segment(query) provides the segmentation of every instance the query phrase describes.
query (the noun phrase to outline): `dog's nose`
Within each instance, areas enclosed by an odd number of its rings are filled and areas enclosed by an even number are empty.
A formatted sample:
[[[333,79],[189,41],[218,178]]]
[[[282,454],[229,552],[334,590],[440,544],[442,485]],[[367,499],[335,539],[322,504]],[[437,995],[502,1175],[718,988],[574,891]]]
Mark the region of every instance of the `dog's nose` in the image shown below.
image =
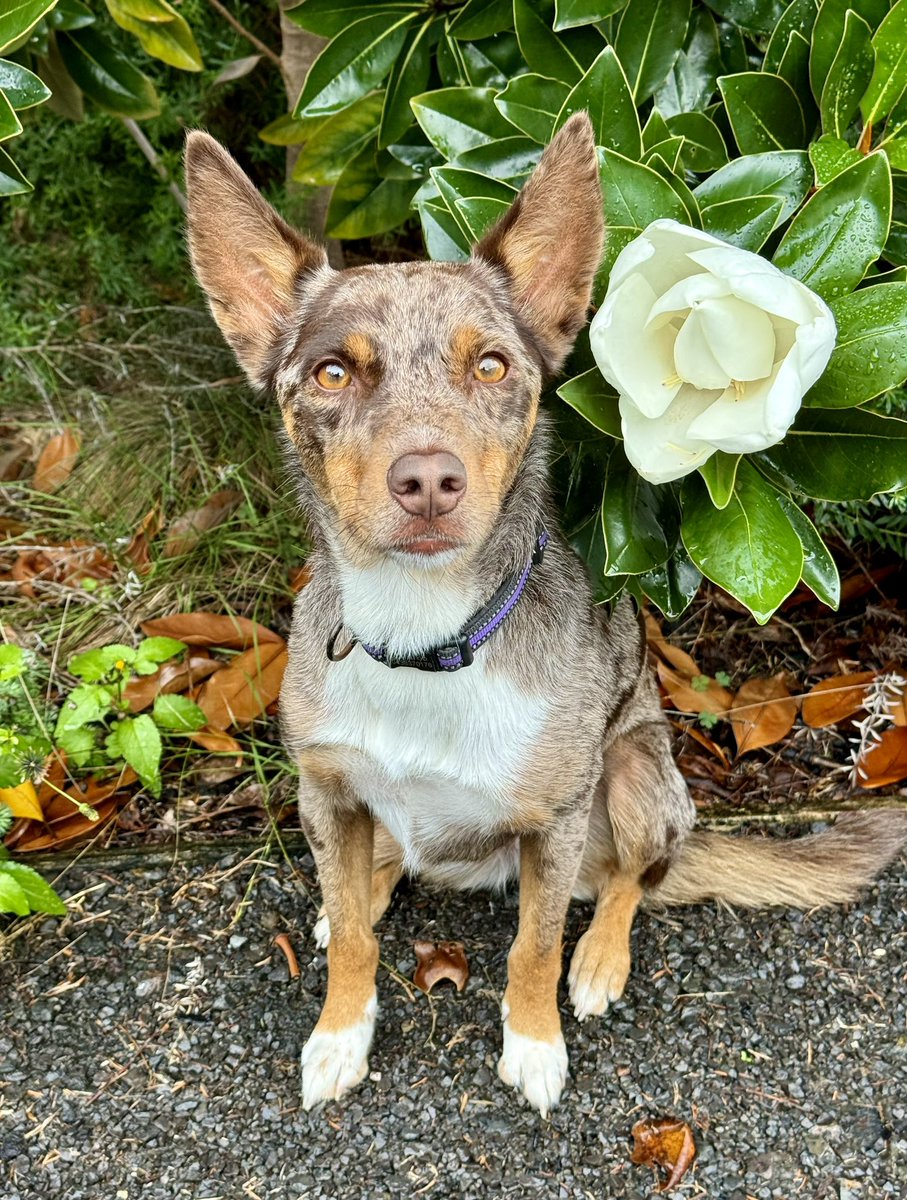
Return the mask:
[[[387,473],[387,483],[390,493],[407,513],[430,520],[450,512],[457,506],[466,489],[467,479],[465,466],[457,456],[448,452],[437,451],[425,453],[411,453],[403,455],[392,464]]]

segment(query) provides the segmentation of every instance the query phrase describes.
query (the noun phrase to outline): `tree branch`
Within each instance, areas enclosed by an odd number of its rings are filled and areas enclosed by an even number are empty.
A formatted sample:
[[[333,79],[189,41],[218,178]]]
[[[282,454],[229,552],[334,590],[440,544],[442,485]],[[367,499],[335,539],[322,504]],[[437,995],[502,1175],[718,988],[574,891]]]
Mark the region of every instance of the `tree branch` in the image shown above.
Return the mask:
[[[161,179],[166,182],[171,193],[184,212],[187,208],[187,201],[185,195],[178,186],[169,176],[167,171],[154,148],[134,119],[128,118],[122,118],[123,124],[135,141],[144,156]]]
[[[281,69],[281,61],[279,55],[243,26],[239,20],[218,0],[208,0],[209,4],[242,36],[263,55]]]

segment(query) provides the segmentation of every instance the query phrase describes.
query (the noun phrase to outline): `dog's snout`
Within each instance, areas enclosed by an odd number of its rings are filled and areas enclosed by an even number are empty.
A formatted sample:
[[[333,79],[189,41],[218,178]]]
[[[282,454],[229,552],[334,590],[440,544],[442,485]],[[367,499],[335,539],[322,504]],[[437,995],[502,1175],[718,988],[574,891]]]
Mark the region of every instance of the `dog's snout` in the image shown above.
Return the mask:
[[[425,453],[411,453],[403,455],[392,464],[387,473],[387,485],[392,496],[407,513],[430,520],[450,512],[456,507],[466,490],[467,478],[465,466],[456,455],[442,450]]]

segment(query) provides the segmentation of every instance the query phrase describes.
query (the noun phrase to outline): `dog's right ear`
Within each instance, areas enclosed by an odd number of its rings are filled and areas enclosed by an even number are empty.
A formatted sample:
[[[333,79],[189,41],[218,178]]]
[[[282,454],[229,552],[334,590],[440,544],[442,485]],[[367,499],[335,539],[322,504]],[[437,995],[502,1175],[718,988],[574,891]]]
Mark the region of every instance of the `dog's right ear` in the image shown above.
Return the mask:
[[[293,313],[296,301],[296,285],[301,274],[327,265],[326,251],[291,228],[264,200],[235,161],[217,141],[203,132],[191,132],[187,139],[185,160],[188,206],[188,239],[194,273],[207,295],[213,316],[251,381],[260,385],[270,350]]]

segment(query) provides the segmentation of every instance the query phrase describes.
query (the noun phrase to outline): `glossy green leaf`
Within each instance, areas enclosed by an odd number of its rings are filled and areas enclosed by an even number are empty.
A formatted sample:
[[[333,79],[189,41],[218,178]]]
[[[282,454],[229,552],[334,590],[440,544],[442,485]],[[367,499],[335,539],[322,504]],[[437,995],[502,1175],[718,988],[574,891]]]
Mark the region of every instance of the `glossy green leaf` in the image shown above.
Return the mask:
[[[752,196],[718,203],[701,207],[702,229],[742,249],[757,253],[780,223],[784,200],[777,196]]]
[[[356,21],[332,39],[315,60],[310,68],[293,112],[296,117],[329,116],[340,111],[379,85],[388,74],[405,41],[409,27],[414,23],[418,14],[408,10],[391,18],[386,14],[371,15]]]
[[[689,557],[682,545],[678,545],[667,562],[658,567],[627,580],[627,589],[640,599],[647,598],[670,620],[677,620],[688,607],[698,592],[702,581],[702,575]]]
[[[18,135],[22,130],[22,126],[9,100],[4,92],[0,89],[0,142]]]
[[[809,145],[809,154],[815,173],[817,187],[822,187],[850,166],[860,161],[863,156],[845,141],[832,135],[824,135],[819,139]]]
[[[103,38],[93,26],[57,34],[57,43],[61,58],[68,73],[89,99],[106,111],[115,115],[139,119],[154,117],[160,112],[160,102],[152,82],[133,66],[131,62]]]
[[[685,139],[680,136],[670,136],[662,142],[655,145],[644,156],[645,163],[654,169],[673,186],[675,181],[679,182],[676,173],[682,169],[681,162],[681,153],[685,146]]]
[[[701,225],[701,218],[698,203],[695,196],[681,176],[681,166],[679,160],[679,153],[684,143],[682,139],[672,139],[676,142],[675,153],[675,161],[669,165],[659,154],[652,155],[647,162],[668,184],[686,213],[685,222],[697,228]]]
[[[871,30],[876,28],[888,10],[890,0],[822,0],[811,34],[810,78],[814,96],[820,97],[834,60],[839,50],[844,34],[847,10],[854,10],[869,24]]]
[[[624,7],[628,0],[555,0],[555,18],[553,27],[556,32],[602,21]]]
[[[817,112],[815,100],[812,93],[809,78],[809,67],[810,45],[806,38],[797,31],[792,31],[778,67],[777,74],[789,84],[799,100],[807,129],[811,129],[815,123]]]
[[[511,136],[513,128],[494,105],[494,93],[489,89],[467,88],[446,88],[421,94],[412,99],[411,104],[417,120],[428,139],[446,158],[451,158],[475,146],[500,138]]]
[[[587,110],[594,128],[596,144],[614,150],[631,158],[640,158],[642,147],[639,119],[628,82],[614,49],[608,45],[602,52],[566,98],[556,120],[555,131],[563,126],[574,113]]]
[[[444,200],[470,245],[476,242],[507,209],[516,197],[516,190],[501,181],[474,172],[448,166],[432,169],[431,174]]]
[[[599,149],[600,175],[604,199],[604,210],[608,231],[603,268],[609,270],[620,251],[653,220],[660,218],[671,218],[686,223],[689,215],[680,199],[669,183],[650,167],[634,162],[611,150]]]
[[[311,32],[327,38],[332,38],[348,29],[356,22],[367,17],[381,17],[388,26],[408,14],[424,16],[424,5],[418,0],[403,0],[371,3],[367,0],[304,0],[298,6],[286,10],[286,14],[294,23]]]
[[[187,696],[174,694],[160,694],[155,699],[151,718],[159,728],[179,732],[191,732],[203,728],[207,723],[207,717],[198,705]]]
[[[48,29],[55,30],[65,30],[82,28],[95,23],[96,18],[93,12],[80,0],[57,0],[56,6],[47,13],[46,22]]]
[[[425,91],[429,80],[431,61],[430,42],[433,21],[429,20],[409,32],[400,54],[393,65],[387,84],[381,117],[378,144],[383,148],[398,141],[413,123],[413,111],[410,105],[410,98]]]
[[[828,300],[854,289],[880,254],[887,238],[891,219],[892,189],[890,169],[884,152],[874,152],[838,175],[814,195],[795,218],[784,235],[773,260],[778,267],[799,279]]]
[[[154,636],[143,639],[136,650],[133,665],[135,670],[141,674],[153,673],[148,668],[156,669],[158,665],[171,659],[184,652],[187,648],[187,644],[177,639],[164,636]]]
[[[615,446],[608,458],[604,474],[601,519],[605,551],[604,574],[608,576],[626,574],[636,575],[650,570],[667,561],[675,546],[679,524],[679,507],[673,489],[666,486],[659,487],[645,481],[628,462],[621,446]]]
[[[97,682],[113,671],[122,670],[133,665],[136,659],[136,650],[123,644],[108,644],[73,656],[68,663],[68,671],[88,683]]]
[[[862,108],[865,122],[873,124],[892,110],[907,92],[907,0],[897,0],[878,28],[872,40],[875,62],[872,77],[862,101]]]
[[[54,890],[34,869],[23,863],[6,861],[0,864],[0,875],[8,880],[12,879],[18,885],[25,897],[30,911],[55,915],[65,915],[67,907]],[[4,907],[0,896],[0,911]]]
[[[284,146],[296,145],[307,141],[324,123],[327,118],[317,118],[299,119],[290,114],[282,114],[259,131],[259,137],[268,144]]]
[[[337,182],[350,161],[375,139],[384,103],[383,93],[377,92],[365,96],[352,105],[324,121],[305,143],[294,166],[292,177],[295,181],[318,186],[332,185]]]
[[[557,390],[557,395],[569,405],[599,431],[618,439],[622,437],[621,426],[617,395],[604,378],[596,367],[563,383]]]
[[[627,76],[632,93],[637,105],[647,100],[666,79],[677,56],[683,47],[690,17],[690,0],[629,0],[622,13],[614,44],[614,48]]]
[[[835,409],[803,408],[783,442],[751,457],[765,473],[785,487],[817,499],[832,501],[866,500],[879,493],[907,488],[907,421],[881,416],[860,408],[841,408]]]
[[[565,82],[572,86],[584,75],[584,66],[568,45],[568,41],[575,45],[575,37],[569,32],[563,37],[555,33],[544,17],[539,4],[530,0],[514,0],[513,5],[514,26],[521,51],[530,70]]]
[[[798,98],[789,84],[779,76],[757,72],[745,72],[740,74],[719,77],[718,83],[735,139],[743,155],[801,147],[807,142],[803,114]]]
[[[884,148],[893,169],[899,170],[903,172],[907,172],[907,137],[886,143]]]
[[[13,49],[23,42],[31,30],[54,5],[55,0],[5,0],[0,9],[0,52]]]
[[[694,475],[687,477],[682,492],[683,516],[681,531],[682,541],[693,562],[701,572],[747,606],[759,623],[763,625],[799,583],[805,559],[800,540],[778,502],[778,493],[745,459],[738,466],[733,496],[723,510],[716,510],[704,483]]]
[[[894,265],[907,265],[907,179],[903,176],[895,176],[893,182],[893,192],[894,198],[891,227],[888,239],[885,246],[884,259]]]
[[[29,902],[19,882],[7,869],[10,864],[3,861],[0,865],[0,914],[10,913],[20,916],[27,916],[30,910]]]
[[[39,77],[18,63],[0,59],[0,92],[5,94],[14,110],[24,110],[44,102],[50,97],[50,90]]]
[[[806,151],[777,151],[737,158],[717,171],[693,190],[701,208],[729,200],[766,196],[778,196],[784,201],[779,221],[786,221],[801,205],[813,183],[813,174]]]
[[[449,85],[483,87],[499,90],[505,87],[514,70],[523,65],[515,35],[498,34],[496,38],[477,43],[456,40],[447,33],[439,46],[437,65],[443,82]],[[508,53],[499,54],[500,44],[506,47],[508,41],[513,52],[513,61],[508,61]],[[450,56],[450,64],[445,57],[448,52]],[[506,64],[503,68],[501,62]]]
[[[141,781],[155,797],[159,797],[161,792],[160,763],[162,748],[160,732],[149,714],[142,714],[135,717],[127,717],[115,722],[106,743],[110,754],[121,756],[136,773]]]
[[[718,31],[712,14],[705,8],[694,7],[688,28],[686,43],[676,58],[667,77],[655,92],[655,103],[666,117],[685,112],[701,111],[708,105],[717,88],[717,76],[723,72],[720,50]]]
[[[334,187],[326,221],[326,231],[329,236],[343,239],[367,237],[390,230],[401,224],[409,216],[412,199],[419,185],[418,180],[385,179],[377,171],[373,149],[368,147],[349,163]]]
[[[688,169],[697,172],[713,171],[727,164],[728,158],[726,146],[719,130],[713,121],[702,112],[688,112],[674,115],[667,119],[667,127],[674,134],[682,136],[685,142],[682,153],[684,162]]]
[[[433,261],[466,261],[470,255],[470,242],[453,215],[442,200],[425,200],[417,205],[427,253]]]
[[[791,0],[772,31],[763,62],[763,70],[780,74],[779,67],[788,47],[791,34],[796,33],[803,37],[809,44],[819,5],[818,0]]]
[[[551,140],[558,114],[570,93],[570,87],[560,81],[533,74],[524,74],[513,79],[502,92],[495,97],[495,105],[510,124],[543,145]]]
[[[467,0],[466,4],[452,17],[449,28],[451,36],[458,39],[473,40],[489,37],[509,28],[513,22],[513,9],[512,0]]]
[[[726,508],[733,496],[738,467],[741,460],[741,455],[717,451],[698,469],[707,487],[712,504],[719,510]]]
[[[733,26],[750,33],[766,35],[771,33],[782,17],[785,7],[784,0],[707,0],[711,8]]]
[[[538,143],[527,137],[514,136],[500,139],[477,146],[450,160],[449,166],[457,167],[501,180],[518,188],[538,164],[543,149]]]
[[[203,66],[201,55],[189,25],[181,15],[165,0],[155,0],[150,9],[156,14],[152,17],[139,18],[123,0],[105,0],[108,10],[116,23],[125,30],[135,36],[146,53],[178,69],[189,71],[200,71]]]
[[[779,495],[778,501],[799,539],[804,553],[804,560],[801,578],[819,600],[832,609],[838,609],[840,601],[840,576],[830,552],[813,524],[799,506],[786,496]]]
[[[875,59],[870,26],[856,13],[848,9],[845,15],[845,22],[841,43],[831,65],[821,93],[820,106],[823,129],[841,138],[856,113],[873,73]],[[905,49],[905,70],[907,70],[907,49]],[[907,0],[901,0],[905,7],[907,14]]]
[[[81,684],[72,690],[60,706],[55,727],[55,736],[58,737],[70,730],[77,729],[85,725],[102,719],[111,710],[113,699],[109,689],[96,684]]]
[[[907,283],[891,282],[862,289],[833,301],[831,306],[838,328],[838,338],[829,363],[823,375],[806,396],[805,404],[825,408],[849,407],[863,403],[892,388],[900,386],[907,378]]]

